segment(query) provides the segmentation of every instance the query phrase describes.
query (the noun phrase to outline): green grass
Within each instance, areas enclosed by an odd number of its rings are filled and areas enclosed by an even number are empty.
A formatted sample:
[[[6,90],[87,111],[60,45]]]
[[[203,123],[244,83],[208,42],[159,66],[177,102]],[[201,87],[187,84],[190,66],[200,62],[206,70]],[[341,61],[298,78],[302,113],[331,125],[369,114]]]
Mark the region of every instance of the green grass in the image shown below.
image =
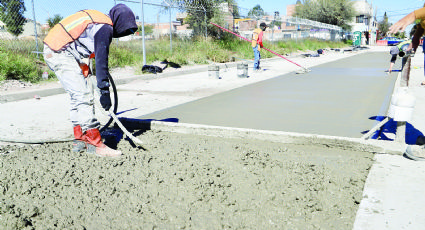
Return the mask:
[[[22,41],[18,40],[14,41],[4,41],[0,40],[0,81],[7,80],[18,80],[36,83],[41,80],[42,73],[46,71],[49,72],[49,78],[53,78],[54,74],[47,66],[44,62],[42,55],[38,55],[39,59],[37,58],[37,54],[33,53],[36,49],[36,45],[34,41]]]
[[[170,49],[170,40],[167,38],[156,40],[151,40],[145,41],[147,64],[151,64],[157,61],[167,60],[182,65],[207,64],[212,61],[218,63],[230,62],[236,60],[253,58],[253,52],[250,43],[240,39],[232,37],[225,37],[224,39],[218,40],[206,39],[202,38],[185,40],[173,38],[172,45],[172,53]],[[8,79],[13,79],[32,82],[35,83],[41,81],[41,76],[44,71],[49,72],[49,78],[55,78],[53,72],[44,64],[43,55],[38,56],[31,51],[36,50],[35,41],[0,41],[0,81]],[[115,41],[111,44],[109,62],[110,68],[130,66],[134,66],[141,71],[143,64],[143,47],[141,39],[132,41],[122,42]],[[349,46],[342,42],[333,42],[317,40],[303,40],[301,41],[285,41],[273,43],[268,42],[264,42],[266,47],[282,55],[300,51],[314,51],[321,48],[339,48]],[[268,58],[275,56],[267,51],[261,51],[262,58]],[[38,47],[42,47],[41,40]]]

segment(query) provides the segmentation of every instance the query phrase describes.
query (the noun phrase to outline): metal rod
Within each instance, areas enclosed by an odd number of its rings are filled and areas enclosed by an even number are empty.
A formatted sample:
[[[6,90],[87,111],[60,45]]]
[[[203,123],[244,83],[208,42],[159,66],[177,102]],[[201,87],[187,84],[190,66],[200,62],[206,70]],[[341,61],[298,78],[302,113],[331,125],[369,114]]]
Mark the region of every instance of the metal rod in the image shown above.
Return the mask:
[[[366,135],[364,135],[360,138],[365,140],[369,138],[373,133],[379,129],[389,121],[389,117],[386,117],[384,120],[379,123],[365,134]]]

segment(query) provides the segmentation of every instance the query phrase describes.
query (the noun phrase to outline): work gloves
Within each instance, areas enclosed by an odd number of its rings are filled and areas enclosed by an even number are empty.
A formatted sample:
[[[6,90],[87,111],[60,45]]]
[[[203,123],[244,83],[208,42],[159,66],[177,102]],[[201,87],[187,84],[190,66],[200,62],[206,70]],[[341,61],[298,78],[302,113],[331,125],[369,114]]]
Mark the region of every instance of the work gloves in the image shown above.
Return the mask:
[[[103,108],[107,111],[109,110],[112,105],[111,101],[110,94],[109,90],[100,90],[101,94],[100,98],[100,102]]]

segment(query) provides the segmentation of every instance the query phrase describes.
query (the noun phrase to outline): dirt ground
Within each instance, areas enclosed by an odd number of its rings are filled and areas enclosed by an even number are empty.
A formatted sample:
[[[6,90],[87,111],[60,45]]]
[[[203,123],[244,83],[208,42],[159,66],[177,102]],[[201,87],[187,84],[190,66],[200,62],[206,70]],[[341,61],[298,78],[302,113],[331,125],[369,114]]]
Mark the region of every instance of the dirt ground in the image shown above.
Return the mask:
[[[60,143],[31,146],[0,146],[0,229],[352,229],[357,210],[362,197],[362,190],[373,160],[372,154],[329,148],[325,146],[305,146],[252,140],[228,139],[152,131],[148,131],[138,137],[146,144],[141,148],[134,148],[127,140],[121,140],[117,146],[125,155],[119,158],[102,158],[84,153],[70,153],[71,143]]]

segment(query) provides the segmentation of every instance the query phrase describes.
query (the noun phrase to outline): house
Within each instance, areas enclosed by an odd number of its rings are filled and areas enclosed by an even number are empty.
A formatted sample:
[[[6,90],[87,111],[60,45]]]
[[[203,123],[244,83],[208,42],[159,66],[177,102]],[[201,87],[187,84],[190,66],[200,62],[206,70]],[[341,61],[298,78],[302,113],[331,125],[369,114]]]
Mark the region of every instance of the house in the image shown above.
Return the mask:
[[[378,23],[376,19],[376,15],[374,15],[373,6],[366,1],[368,0],[361,0],[357,1],[353,1],[353,5],[355,12],[355,16],[349,25],[353,26],[351,32],[360,32],[362,35],[362,40],[361,44],[365,45],[366,44],[375,44],[376,40],[378,27]]]
[[[13,35],[8,32],[6,28],[6,24],[1,21],[0,22],[0,39],[4,40],[13,39],[14,37]]]
[[[23,31],[22,34],[19,35],[19,38],[30,38],[28,37],[34,38],[35,36],[35,29],[37,32],[37,36],[40,36],[42,33],[42,25],[38,22],[34,23],[34,21],[30,19],[26,19],[26,22],[23,27]]]

